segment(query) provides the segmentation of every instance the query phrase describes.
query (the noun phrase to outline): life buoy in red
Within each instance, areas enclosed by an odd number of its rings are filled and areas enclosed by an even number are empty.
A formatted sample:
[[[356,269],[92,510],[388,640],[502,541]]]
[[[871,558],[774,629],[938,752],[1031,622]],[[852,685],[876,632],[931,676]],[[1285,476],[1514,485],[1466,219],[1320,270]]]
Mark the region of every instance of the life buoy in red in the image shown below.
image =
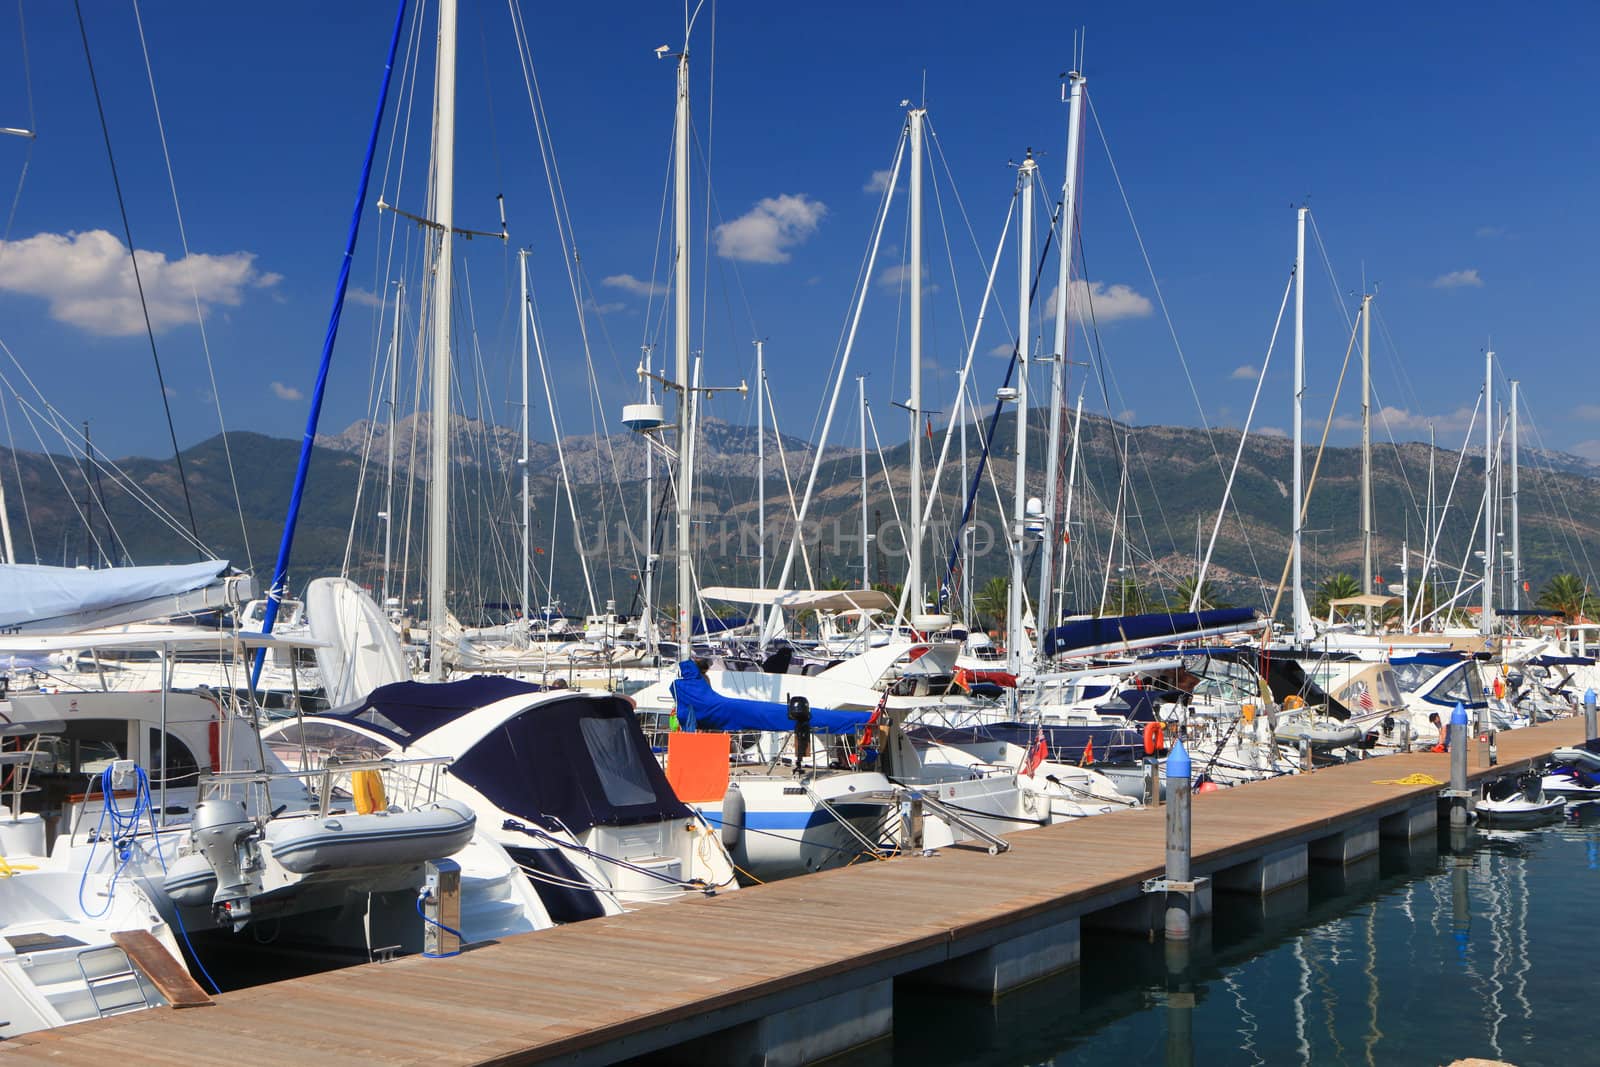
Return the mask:
[[[1164,724],[1159,721],[1153,721],[1146,724],[1143,735],[1144,752],[1148,755],[1155,755],[1160,749],[1164,748]]]

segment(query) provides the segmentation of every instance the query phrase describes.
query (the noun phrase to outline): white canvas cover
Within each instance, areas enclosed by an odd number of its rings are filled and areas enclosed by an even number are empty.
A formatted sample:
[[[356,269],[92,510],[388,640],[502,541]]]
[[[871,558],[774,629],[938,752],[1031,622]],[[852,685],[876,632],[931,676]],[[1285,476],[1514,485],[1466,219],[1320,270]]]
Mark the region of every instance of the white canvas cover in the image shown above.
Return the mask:
[[[62,629],[70,628],[70,617],[186,593],[208,586],[219,578],[229,565],[227,560],[210,560],[192,564],[114,567],[94,570],[41,565],[15,564],[0,565],[0,627],[36,626],[63,619]]]

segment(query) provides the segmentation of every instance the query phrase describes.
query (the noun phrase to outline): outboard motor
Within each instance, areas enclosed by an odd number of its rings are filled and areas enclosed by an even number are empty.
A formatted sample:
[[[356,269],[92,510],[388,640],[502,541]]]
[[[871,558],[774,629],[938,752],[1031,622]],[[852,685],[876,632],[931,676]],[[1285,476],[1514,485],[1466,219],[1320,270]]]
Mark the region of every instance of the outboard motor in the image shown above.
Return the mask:
[[[788,718],[795,723],[794,731],[796,755],[795,773],[798,778],[803,772],[803,761],[810,755],[811,745],[811,725],[812,717],[809,699],[803,696],[790,696],[788,700]]]
[[[193,818],[190,836],[194,846],[204,858],[216,876],[216,889],[212,898],[212,906],[219,920],[231,922],[235,930],[242,928],[250,919],[249,890],[244,875],[246,865],[241,856],[243,844],[257,829],[240,802],[223,798],[210,798],[199,803]]]

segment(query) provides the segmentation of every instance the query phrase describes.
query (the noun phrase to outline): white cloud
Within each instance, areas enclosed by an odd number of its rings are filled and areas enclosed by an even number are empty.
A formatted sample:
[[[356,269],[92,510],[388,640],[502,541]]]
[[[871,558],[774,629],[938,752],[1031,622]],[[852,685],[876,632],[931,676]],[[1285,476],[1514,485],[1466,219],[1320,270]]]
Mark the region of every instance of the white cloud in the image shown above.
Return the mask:
[[[625,309],[627,305],[621,302],[611,302],[601,303],[591,298],[584,302],[590,310],[602,315],[617,313]]]
[[[1583,420],[1600,420],[1600,404],[1590,403],[1584,403],[1578,405],[1573,412],[1574,417]]]
[[[1475,235],[1479,238],[1496,238],[1506,236],[1508,232],[1506,227],[1502,226],[1481,226],[1475,231]]]
[[[1452,412],[1437,414],[1413,413],[1406,409],[1389,406],[1385,406],[1374,412],[1372,417],[1373,427],[1386,427],[1390,430],[1425,431],[1431,426],[1438,432],[1463,432],[1471,423],[1473,411],[1463,406]],[[1334,418],[1334,427],[1343,430],[1358,430],[1362,426],[1359,416],[1341,415]]]
[[[1286,438],[1290,435],[1284,428],[1275,426],[1262,426],[1256,428],[1253,432],[1258,435],[1262,436],[1278,438]]]
[[[19,241],[0,242],[0,289],[47,299],[51,318],[102,336],[126,336],[144,332],[145,324],[128,249],[107,230],[62,233],[41,233]],[[173,262],[160,252],[139,250],[138,260],[151,327],[158,332],[195,321],[196,293],[203,312],[215,306],[240,306],[246,289],[272,287],[282,279],[280,274],[256,270],[254,253],[236,252],[220,255],[194,253]]]
[[[1101,325],[1124,319],[1148,317],[1154,310],[1151,301],[1128,285],[1118,283],[1109,285],[1100,281],[1087,282],[1076,280],[1071,283],[1072,299],[1068,313],[1075,318],[1087,319],[1092,309],[1094,321]],[[1047,296],[1044,315],[1047,319],[1055,314],[1058,287],[1054,287]]]
[[[650,297],[664,294],[668,290],[665,285],[650,281],[640,279],[630,274],[625,273],[606,277],[602,280],[602,285],[623,290],[636,295]]]
[[[1428,284],[1432,287],[1443,289],[1469,287],[1482,287],[1484,283],[1476,268],[1448,272],[1435,278]]]
[[[304,399],[303,393],[297,388],[290,386],[278,381],[272,381],[270,385],[271,391],[278,399],[288,401],[298,401]]]
[[[1134,409],[1128,408],[1120,411],[1115,415],[1115,420],[1124,424],[1132,425],[1136,417],[1136,413]]]
[[[882,193],[887,189],[892,170],[874,170],[868,181],[863,187],[863,192],[872,193]]]
[[[1015,343],[1008,341],[993,346],[988,352],[989,356],[1000,357],[1009,357],[1015,349]]]
[[[169,386],[164,386],[163,389],[165,396],[169,398],[178,398],[179,392],[175,387]]]
[[[1230,374],[1230,378],[1234,380],[1245,380],[1254,381],[1258,376],[1259,372],[1257,368],[1252,365],[1247,364],[1236,367]]]
[[[1600,462],[1600,440],[1591,439],[1579,442],[1569,449],[1572,453],[1584,458]]]
[[[347,291],[346,298],[348,302],[371,308],[379,308],[383,307],[383,301],[378,295],[371,291],[358,286],[352,286]]]
[[[783,194],[776,197],[763,198],[745,215],[717,226],[714,232],[717,254],[736,261],[763,263],[783,263],[791,259],[788,249],[805,241],[814,233],[828,209],[824,204],[803,194]]]

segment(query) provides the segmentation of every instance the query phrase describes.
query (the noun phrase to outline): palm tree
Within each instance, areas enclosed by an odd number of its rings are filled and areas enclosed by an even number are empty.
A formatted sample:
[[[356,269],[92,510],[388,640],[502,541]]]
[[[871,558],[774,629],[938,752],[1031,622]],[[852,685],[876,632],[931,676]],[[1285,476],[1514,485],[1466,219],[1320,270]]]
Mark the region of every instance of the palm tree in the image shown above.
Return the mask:
[[[1195,577],[1187,577],[1178,582],[1173,596],[1168,605],[1168,610],[1174,612],[1188,612],[1190,604],[1194,602],[1196,582]],[[1204,610],[1232,607],[1231,604],[1223,600],[1211,581],[1200,582],[1199,609]]]
[[[1124,578],[1119,581],[1116,587],[1108,590],[1106,607],[1111,614],[1122,615],[1129,615],[1145,613],[1150,609],[1151,603],[1145,591],[1134,578]]]
[[[973,609],[981,616],[987,615],[994,620],[996,629],[1006,630],[1009,607],[1009,577],[997,576],[987,581],[974,595]]]
[[[1360,582],[1353,576],[1343,571],[1330,576],[1318,587],[1313,606],[1313,615],[1324,619],[1328,614],[1331,602],[1360,595],[1362,591]]]
[[[1581,615],[1593,615],[1596,602],[1580,577],[1571,573],[1562,573],[1554,576],[1544,585],[1539,594],[1538,605],[1542,609],[1563,614],[1569,619],[1575,619]]]

